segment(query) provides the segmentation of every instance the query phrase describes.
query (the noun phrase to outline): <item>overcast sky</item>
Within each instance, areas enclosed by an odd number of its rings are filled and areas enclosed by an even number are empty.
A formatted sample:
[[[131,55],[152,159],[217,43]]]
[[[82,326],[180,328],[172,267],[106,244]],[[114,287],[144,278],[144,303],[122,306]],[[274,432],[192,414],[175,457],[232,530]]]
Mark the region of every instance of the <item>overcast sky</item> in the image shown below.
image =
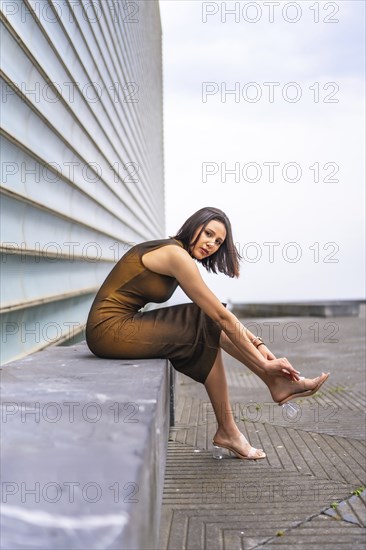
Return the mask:
[[[214,206],[223,209],[231,220],[238,249],[244,257],[239,280],[219,275],[205,276],[205,280],[222,301],[263,302],[365,298],[364,190],[365,108],[364,99],[364,37],[365,5],[364,1],[312,2],[202,2],[198,0],[160,0],[163,35],[166,214],[166,235],[174,234],[187,217],[203,206]],[[228,9],[237,10],[230,15]]]

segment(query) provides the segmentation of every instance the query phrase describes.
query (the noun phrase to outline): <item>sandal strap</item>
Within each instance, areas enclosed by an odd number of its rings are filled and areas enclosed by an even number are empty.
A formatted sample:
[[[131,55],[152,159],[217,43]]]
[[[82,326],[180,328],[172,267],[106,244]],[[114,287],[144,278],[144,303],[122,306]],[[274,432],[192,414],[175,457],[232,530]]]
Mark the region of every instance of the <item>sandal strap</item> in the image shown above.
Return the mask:
[[[260,450],[253,447],[251,447],[247,455],[248,458],[252,458],[257,455],[256,454]]]

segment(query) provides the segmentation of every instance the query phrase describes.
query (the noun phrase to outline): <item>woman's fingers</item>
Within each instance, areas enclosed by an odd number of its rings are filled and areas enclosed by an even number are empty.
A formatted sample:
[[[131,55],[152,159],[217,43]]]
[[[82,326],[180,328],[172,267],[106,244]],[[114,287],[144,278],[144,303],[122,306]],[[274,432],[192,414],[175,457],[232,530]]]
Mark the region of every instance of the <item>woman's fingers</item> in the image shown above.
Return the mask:
[[[286,368],[291,372],[293,372],[298,374],[301,372],[294,369],[294,368],[287,359],[288,358],[281,358],[281,360]]]
[[[284,367],[282,370],[285,376],[290,378],[290,379],[294,381],[298,381],[300,378],[299,376],[300,372],[295,369],[294,368],[287,359],[288,358],[282,358],[281,360]]]
[[[300,380],[300,379],[299,375],[295,372],[290,372],[285,369],[282,369],[282,372],[284,376],[294,381],[296,381]]]
[[[269,370],[273,370],[273,374],[275,373],[280,374],[285,377],[291,380],[296,381],[300,380],[299,376],[300,372],[296,370],[292,366],[286,358],[281,358],[269,361],[268,362],[268,366]]]
[[[285,377],[291,379],[292,381],[293,377],[289,372],[284,369],[282,369],[282,372]]]

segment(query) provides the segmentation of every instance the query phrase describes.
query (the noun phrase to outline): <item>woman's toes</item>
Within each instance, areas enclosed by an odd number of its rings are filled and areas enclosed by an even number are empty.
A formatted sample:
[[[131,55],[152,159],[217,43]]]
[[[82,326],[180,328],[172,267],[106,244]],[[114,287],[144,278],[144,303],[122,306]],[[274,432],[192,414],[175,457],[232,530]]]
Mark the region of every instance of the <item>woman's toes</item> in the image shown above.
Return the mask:
[[[260,458],[264,456],[266,456],[266,455],[263,451],[263,449],[256,449],[256,452],[254,456]]]

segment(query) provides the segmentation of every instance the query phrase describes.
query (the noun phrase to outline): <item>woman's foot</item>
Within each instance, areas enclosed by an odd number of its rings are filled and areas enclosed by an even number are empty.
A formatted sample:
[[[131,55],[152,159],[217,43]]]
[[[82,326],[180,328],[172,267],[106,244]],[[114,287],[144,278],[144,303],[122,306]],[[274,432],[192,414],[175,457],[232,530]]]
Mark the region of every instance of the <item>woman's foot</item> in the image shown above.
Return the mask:
[[[330,373],[322,373],[322,375],[312,379],[303,378],[298,381],[293,381],[279,375],[270,376],[266,382],[271,394],[273,400],[279,404],[283,404],[291,399],[310,396],[317,392],[322,385],[328,378]]]
[[[218,429],[213,439],[213,446],[225,448],[229,450],[234,453],[237,457],[241,459],[254,460],[265,458],[266,456],[262,449],[256,449],[252,447],[243,434],[238,430],[230,435],[222,430]]]

